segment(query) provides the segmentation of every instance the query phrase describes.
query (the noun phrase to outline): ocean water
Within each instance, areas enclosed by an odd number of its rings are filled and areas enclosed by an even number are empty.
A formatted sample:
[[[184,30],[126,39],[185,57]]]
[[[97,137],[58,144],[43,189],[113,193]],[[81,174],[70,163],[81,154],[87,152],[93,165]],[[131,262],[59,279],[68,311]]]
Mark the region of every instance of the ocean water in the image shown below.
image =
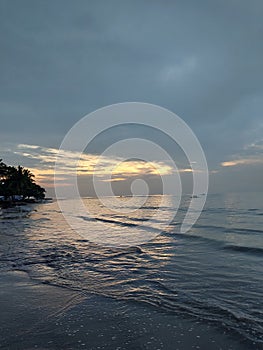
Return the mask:
[[[31,210],[27,208],[21,209],[17,212],[2,213],[0,217],[0,271],[20,270],[27,271],[31,277],[42,282],[88,293],[102,294],[115,299],[142,303],[158,309],[165,313],[188,316],[219,326],[261,347],[263,343],[263,310],[262,306],[263,294],[263,194],[256,193],[209,195],[201,216],[191,230],[184,234],[180,233],[180,226],[191,200],[190,196],[183,197],[177,214],[168,226],[164,224],[174,211],[177,201],[175,197],[150,196],[139,210],[124,213],[115,213],[109,210],[96,199],[84,199],[84,203],[93,213],[94,217],[79,215],[78,209],[74,200],[68,201],[68,215],[78,220],[83,234],[79,235],[66,222],[56,202],[43,204],[33,205]],[[152,234],[151,239],[143,243],[125,247],[118,247],[118,243],[137,233],[139,229],[141,234]],[[104,236],[113,232],[114,236],[110,246],[104,244]],[[158,220],[148,220],[154,213],[160,204]],[[94,232],[97,240],[101,236],[101,245],[94,242]]]

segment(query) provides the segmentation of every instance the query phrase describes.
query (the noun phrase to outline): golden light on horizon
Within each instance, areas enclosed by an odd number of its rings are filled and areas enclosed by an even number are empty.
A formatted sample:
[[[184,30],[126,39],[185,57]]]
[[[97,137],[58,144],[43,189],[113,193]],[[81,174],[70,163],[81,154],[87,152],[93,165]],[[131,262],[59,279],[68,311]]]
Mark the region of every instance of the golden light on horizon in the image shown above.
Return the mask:
[[[183,168],[175,169],[173,164],[160,160],[145,161],[140,159],[125,159],[112,155],[107,156],[102,155],[82,153],[66,150],[60,150],[56,148],[49,148],[33,145],[18,145],[15,153],[32,160],[36,165],[28,168],[35,176],[35,180],[42,186],[46,188],[54,188],[54,179],[56,176],[56,185],[62,187],[72,186],[72,176],[77,176],[83,187],[84,181],[90,181],[94,175],[98,177],[98,181],[102,183],[111,182],[120,183],[136,177],[145,177],[149,176],[153,177],[164,176],[168,176],[173,174],[177,171],[180,173],[188,173],[199,172],[198,168],[193,170],[190,166]]]
[[[63,159],[63,165],[57,169],[55,174],[55,168],[50,165],[45,167],[45,162],[43,162],[44,157],[41,155],[41,161],[43,164],[43,168],[32,167],[28,169],[35,175],[35,180],[45,187],[50,188],[54,187],[54,178],[56,174],[57,183],[61,182],[61,186],[65,185],[65,186],[69,185],[68,181],[72,175],[76,175],[79,177],[95,176],[100,177],[102,182],[106,182],[110,181],[115,182],[127,180],[129,177],[150,175],[159,176],[168,175],[172,173],[173,169],[172,167],[162,162],[147,162],[139,160],[133,160],[121,161],[120,159],[108,158],[99,159],[99,157],[94,155],[85,155],[79,160],[76,168],[74,168],[76,161],[73,162],[72,157]],[[48,156],[48,161],[50,164],[50,156]]]

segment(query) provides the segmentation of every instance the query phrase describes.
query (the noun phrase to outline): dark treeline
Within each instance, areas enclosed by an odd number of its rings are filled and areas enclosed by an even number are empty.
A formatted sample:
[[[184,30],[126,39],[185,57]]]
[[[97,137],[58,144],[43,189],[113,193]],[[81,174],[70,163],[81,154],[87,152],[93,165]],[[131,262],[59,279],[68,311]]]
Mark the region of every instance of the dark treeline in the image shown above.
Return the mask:
[[[0,159],[0,196],[6,200],[15,200],[19,199],[24,200],[28,199],[32,197],[38,200],[45,198],[45,189],[35,183],[34,176],[29,170],[20,166],[16,167],[12,166],[9,166],[2,162],[2,159]]]

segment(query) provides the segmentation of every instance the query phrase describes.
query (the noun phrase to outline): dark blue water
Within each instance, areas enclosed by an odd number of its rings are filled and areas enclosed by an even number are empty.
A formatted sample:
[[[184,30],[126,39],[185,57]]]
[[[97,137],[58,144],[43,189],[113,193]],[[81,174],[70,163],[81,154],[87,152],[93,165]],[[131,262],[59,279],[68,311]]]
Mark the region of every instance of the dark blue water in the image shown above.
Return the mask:
[[[145,205],[138,211],[126,214],[112,214],[95,199],[85,199],[86,205],[94,208],[96,218],[93,222],[88,216],[79,218],[85,225],[86,235],[80,236],[68,226],[56,203],[38,205],[31,214],[22,215],[18,218],[7,215],[0,220],[0,240],[1,244],[0,259],[2,271],[19,269],[29,272],[30,276],[43,282],[78,290],[106,295],[120,300],[129,300],[151,305],[167,313],[182,314],[219,325],[259,345],[263,343],[263,315],[262,300],[263,276],[262,272],[263,250],[263,194],[208,195],[207,203],[199,220],[189,232],[181,234],[179,228],[190,201],[189,196],[184,197],[178,212],[171,224],[151,240],[140,245],[120,248],[101,245],[89,241],[88,237],[94,233],[96,220],[104,223],[106,232],[108,228],[116,233],[116,242],[123,236],[132,233],[140,222],[151,216],[160,201],[159,196],[149,197]],[[167,205],[162,208],[164,219],[169,211],[173,210],[173,198],[167,198]],[[147,233],[156,229],[153,221],[143,228]],[[71,215],[78,215],[77,210],[74,206]],[[97,232],[103,240],[103,230]]]

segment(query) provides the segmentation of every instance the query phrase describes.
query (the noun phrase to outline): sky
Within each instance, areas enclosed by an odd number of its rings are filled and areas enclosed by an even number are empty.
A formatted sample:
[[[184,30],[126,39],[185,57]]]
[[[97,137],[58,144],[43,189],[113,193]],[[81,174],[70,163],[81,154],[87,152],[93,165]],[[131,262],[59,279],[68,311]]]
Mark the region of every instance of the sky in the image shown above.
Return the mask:
[[[112,104],[130,101],[144,102],[158,105],[168,109],[180,116],[192,129],[200,141],[207,159],[210,176],[210,191],[214,193],[228,191],[263,191],[263,117],[262,113],[263,97],[263,1],[223,0],[135,1],[37,0],[0,0],[0,157],[8,164],[20,164],[31,169],[36,175],[37,180],[52,194],[54,161],[61,143],[66,133],[80,118],[97,109]],[[144,135],[162,145],[172,157],[177,158],[183,181],[189,189],[192,175],[182,155],[177,157],[177,146],[151,130],[132,125],[114,129],[102,134],[87,150],[82,160],[85,164],[83,173],[88,182],[97,155],[103,152],[103,148],[120,139]],[[123,163],[115,173],[114,187],[119,182],[119,193],[126,191],[131,179],[140,177],[147,178],[152,185],[152,193],[158,192],[155,182],[159,176],[168,176],[172,171],[165,159],[152,159],[153,164],[132,160]],[[112,154],[104,163],[116,164],[117,155]],[[67,173],[60,174],[61,186],[67,182]],[[85,182],[83,176],[79,182]]]

